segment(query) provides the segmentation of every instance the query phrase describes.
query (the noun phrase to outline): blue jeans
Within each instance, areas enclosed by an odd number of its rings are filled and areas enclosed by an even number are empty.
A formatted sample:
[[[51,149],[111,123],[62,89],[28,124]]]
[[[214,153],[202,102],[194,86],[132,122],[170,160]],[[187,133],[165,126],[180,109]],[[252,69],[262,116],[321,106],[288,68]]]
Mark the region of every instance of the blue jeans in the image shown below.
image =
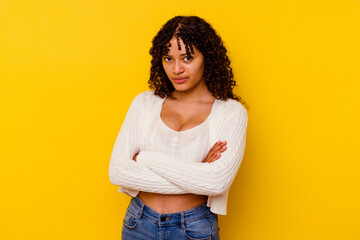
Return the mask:
[[[153,210],[147,206],[137,197],[131,199],[131,201],[129,205],[123,221],[122,238],[124,240],[161,240],[165,239],[174,240],[190,239],[194,240],[199,239],[204,240],[208,239],[219,240],[219,232],[217,215],[211,212],[209,208],[204,204],[188,210],[180,212],[168,214],[161,214]]]

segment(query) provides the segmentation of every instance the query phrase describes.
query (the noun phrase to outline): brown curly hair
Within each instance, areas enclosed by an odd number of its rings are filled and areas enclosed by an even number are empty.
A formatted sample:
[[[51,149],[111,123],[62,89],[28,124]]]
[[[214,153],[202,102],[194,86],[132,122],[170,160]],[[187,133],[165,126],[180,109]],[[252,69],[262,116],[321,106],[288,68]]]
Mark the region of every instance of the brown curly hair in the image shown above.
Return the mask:
[[[233,74],[229,59],[227,55],[227,51],[220,37],[208,22],[196,16],[177,16],[167,21],[162,27],[152,41],[152,46],[149,52],[152,57],[150,78],[148,82],[150,89],[154,90],[154,94],[163,98],[170,95],[174,91],[174,87],[168,78],[163,68],[162,61],[162,57],[167,54],[170,40],[174,37],[181,39],[184,43],[187,55],[190,56],[193,51],[193,45],[204,55],[204,77],[207,87],[214,97],[222,100],[233,99],[242,102],[241,98],[237,96],[233,93],[233,88],[237,85],[233,78]]]

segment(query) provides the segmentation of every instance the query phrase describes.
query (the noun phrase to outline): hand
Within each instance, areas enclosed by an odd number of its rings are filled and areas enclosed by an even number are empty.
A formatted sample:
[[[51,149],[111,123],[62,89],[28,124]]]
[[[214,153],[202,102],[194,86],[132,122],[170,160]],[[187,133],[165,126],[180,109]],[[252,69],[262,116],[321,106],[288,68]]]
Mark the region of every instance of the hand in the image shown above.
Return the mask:
[[[226,143],[227,145],[227,141],[226,140],[222,142],[222,141],[219,140],[219,141],[215,143],[211,149],[209,151],[206,157],[202,162],[205,163],[209,163],[213,162],[217,160],[221,157],[221,153],[225,151],[227,148]]]
[[[136,153],[133,158],[134,161],[136,162],[137,155],[140,153]]]

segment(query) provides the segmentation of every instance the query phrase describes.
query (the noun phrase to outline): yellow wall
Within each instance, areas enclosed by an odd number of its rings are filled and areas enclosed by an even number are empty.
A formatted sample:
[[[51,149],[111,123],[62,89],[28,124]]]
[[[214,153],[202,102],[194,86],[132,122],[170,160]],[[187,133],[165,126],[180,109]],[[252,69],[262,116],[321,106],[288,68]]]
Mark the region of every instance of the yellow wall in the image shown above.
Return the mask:
[[[166,20],[178,14],[195,14],[207,19],[221,35],[228,49],[239,86],[237,92],[250,104],[247,149],[241,168],[231,190],[227,217],[219,217],[222,240],[244,239],[249,240],[360,239],[360,181],[359,122],[360,38],[359,34],[360,4],[359,0],[311,0],[197,1],[108,1],[0,0],[0,7],[0,192],[0,239],[108,240],[120,238],[122,220],[129,198],[117,192],[117,188],[108,181],[108,166],[112,147],[130,102],[136,94],[146,89],[149,72],[149,50],[152,38]]]

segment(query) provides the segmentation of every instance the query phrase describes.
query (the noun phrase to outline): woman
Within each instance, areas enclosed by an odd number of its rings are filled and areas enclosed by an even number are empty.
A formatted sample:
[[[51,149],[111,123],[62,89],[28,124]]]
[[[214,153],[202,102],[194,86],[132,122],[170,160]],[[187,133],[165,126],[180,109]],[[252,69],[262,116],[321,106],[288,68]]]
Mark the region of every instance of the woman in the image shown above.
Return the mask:
[[[149,85],[155,91],[147,91],[139,94],[132,102],[115,143],[110,161],[109,174],[111,183],[121,186],[119,191],[133,197],[124,218],[122,239],[219,239],[217,214],[225,215],[229,188],[240,166],[244,152],[247,126],[247,113],[240,101],[233,93],[235,83],[226,50],[221,39],[210,25],[201,18],[193,16],[178,16],[171,19],[165,24],[154,38],[150,53],[152,57]]]

